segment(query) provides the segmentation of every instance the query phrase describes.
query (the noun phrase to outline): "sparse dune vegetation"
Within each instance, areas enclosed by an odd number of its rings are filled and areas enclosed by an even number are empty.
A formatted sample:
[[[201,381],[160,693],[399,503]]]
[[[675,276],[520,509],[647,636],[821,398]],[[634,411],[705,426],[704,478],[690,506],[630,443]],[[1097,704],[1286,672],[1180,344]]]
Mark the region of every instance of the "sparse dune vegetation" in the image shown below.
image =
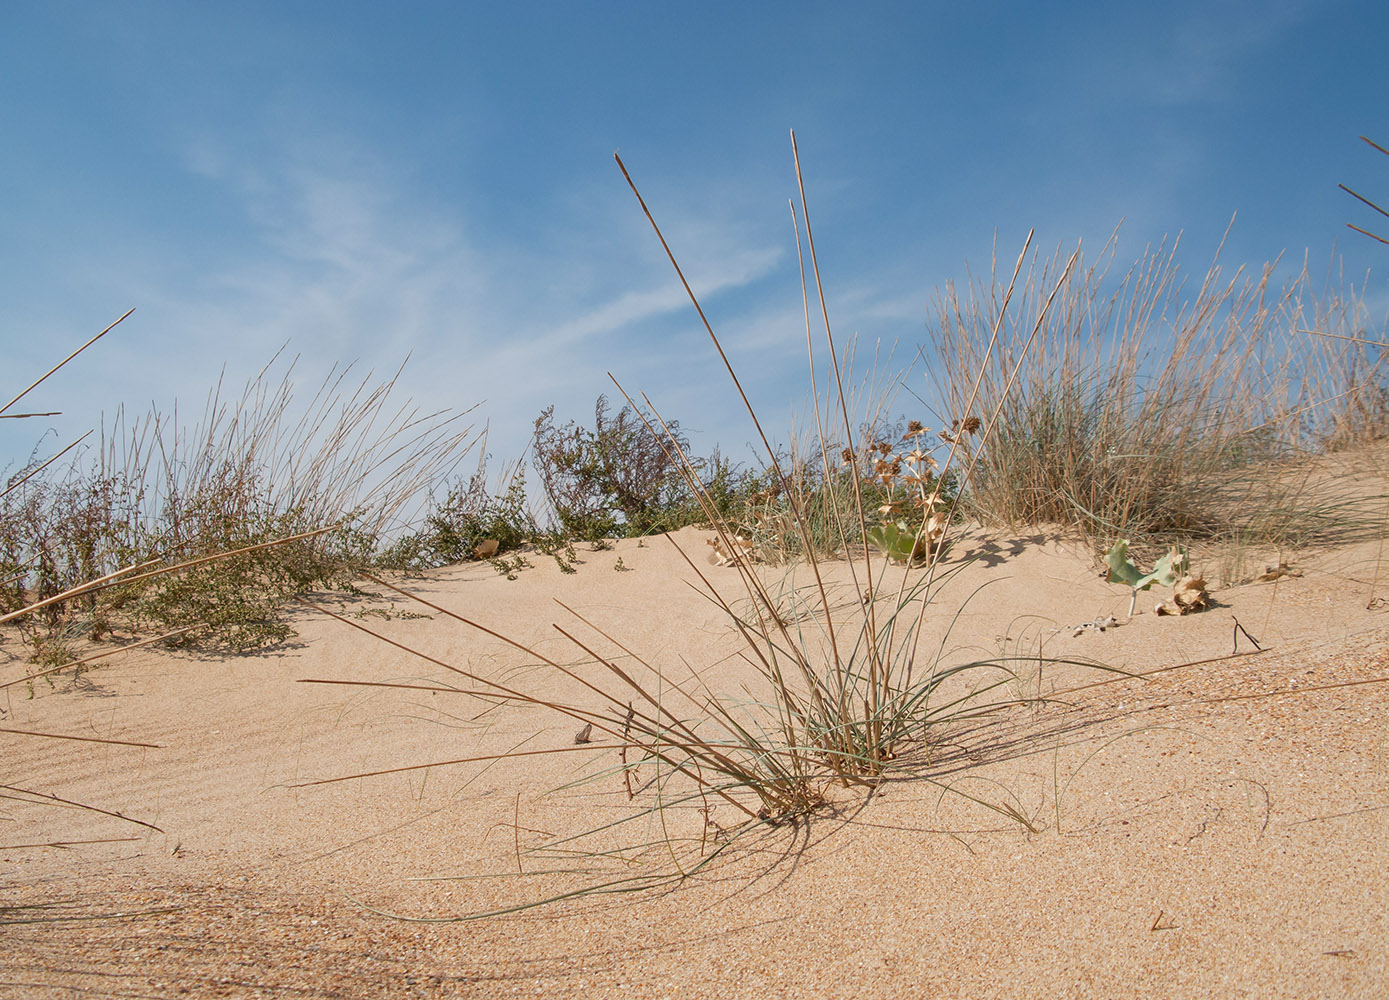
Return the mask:
[[[0,505],[0,614],[20,630],[34,662],[50,667],[65,661],[83,639],[179,630],[176,642],[209,649],[250,650],[285,641],[293,634],[280,612],[286,600],[313,588],[349,583],[354,570],[370,562],[401,517],[442,474],[450,472],[474,442],[475,434],[452,414],[423,414],[390,401],[397,376],[381,382],[333,369],[309,401],[294,400],[292,368],[277,356],[232,399],[219,384],[209,395],[201,419],[191,426],[156,410],[134,419],[118,411],[91,446],[63,464],[62,456],[36,457],[9,473]],[[245,555],[201,563],[181,572],[151,572],[249,547]],[[66,599],[29,610],[64,594]]]
[[[718,355],[762,451],[752,466],[698,455],[659,402],[620,384],[600,389],[592,427],[542,412],[530,448],[491,476],[473,414],[424,413],[390,402],[397,383],[335,369],[308,403],[296,400],[289,365],[272,363],[236,397],[214,390],[199,422],[117,415],[84,450],[20,462],[0,489],[0,656],[5,752],[0,924],[11,925],[2,989],[256,994],[494,996],[514,989],[556,996],[629,996],[1364,995],[1389,976],[1383,740],[1389,664],[1383,545],[1389,499],[1389,373],[1381,365],[1386,334],[1350,289],[1314,289],[1305,269],[1224,270],[1184,283],[1176,241],[1120,265],[1115,248],[999,251],[986,277],[938,291],[905,407],[900,382],[856,400],[815,252],[812,204],[801,183],[792,210],[802,281],[812,434],[799,440],[755,410],[679,262],[679,240],[616,160]]]

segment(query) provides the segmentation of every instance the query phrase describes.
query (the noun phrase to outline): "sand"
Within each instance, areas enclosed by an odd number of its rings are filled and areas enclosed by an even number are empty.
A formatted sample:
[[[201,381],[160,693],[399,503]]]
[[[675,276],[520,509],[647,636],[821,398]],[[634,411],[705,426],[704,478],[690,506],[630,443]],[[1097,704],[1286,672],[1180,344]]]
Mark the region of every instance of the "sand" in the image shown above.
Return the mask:
[[[455,917],[671,868],[659,847],[634,860],[537,855],[542,843],[631,813],[611,738],[574,752],[452,765],[298,788],[307,781],[492,753],[573,747],[577,723],[551,709],[491,704],[448,692],[299,683],[307,679],[469,686],[473,683],[342,622],[308,610],[296,614],[297,641],[268,655],[211,659],[145,650],[124,653],[80,677],[6,689],[0,727],[153,744],[150,748],[3,735],[3,781],[157,825],[158,832],[91,811],[7,799],[0,810],[0,996],[491,997],[1373,997],[1389,982],[1389,684],[1389,656],[1389,620],[1376,537],[1294,555],[1299,577],[1215,587],[1216,608],[1179,619],[1145,613],[1103,633],[1074,626],[1128,612],[1129,591],[1103,582],[1092,552],[1042,532],[1017,537],[973,532],[957,543],[950,558],[981,555],[941,593],[926,622],[945,663],[1020,651],[1144,672],[1204,660],[1209,662],[1075,690],[1111,676],[1074,663],[1023,674],[1012,688],[1025,705],[941,729],[877,790],[837,789],[831,807],[808,821],[757,828],[689,877],[630,894],[584,895],[502,917],[459,921]],[[582,658],[553,623],[611,650],[561,603],[676,678],[696,671],[713,690],[738,695],[749,674],[727,616],[704,596],[672,539],[729,599],[739,599],[737,570],[708,563],[707,532],[687,528],[673,537],[578,548],[573,575],[538,553],[514,581],[477,562],[401,582],[428,599],[568,664]],[[585,698],[585,690],[490,636],[398,598],[327,601],[348,620],[487,678],[561,698]],[[711,853],[733,810],[672,805],[666,832],[707,837]],[[856,604],[854,582],[836,565],[831,603]],[[661,822],[648,817],[626,835],[660,844]],[[802,587],[807,574],[763,566],[765,578]],[[1265,651],[1241,636],[1235,651],[1235,618]],[[0,682],[25,671],[11,660]]]

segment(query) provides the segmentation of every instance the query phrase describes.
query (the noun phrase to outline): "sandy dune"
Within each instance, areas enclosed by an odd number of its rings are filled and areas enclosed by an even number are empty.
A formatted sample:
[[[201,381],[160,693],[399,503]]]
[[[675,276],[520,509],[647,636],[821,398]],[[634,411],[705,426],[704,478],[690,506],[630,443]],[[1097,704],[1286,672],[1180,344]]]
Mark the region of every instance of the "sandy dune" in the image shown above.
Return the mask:
[[[1177,620],[1142,614],[1117,628],[1073,634],[1075,625],[1128,612],[1128,590],[1102,581],[1091,554],[1040,533],[1029,537],[967,536],[950,552],[953,563],[977,556],[939,595],[925,626],[944,663],[1014,653],[1091,660],[1138,673],[1206,659],[1208,663],[1072,690],[1113,676],[1076,664],[1022,672],[1011,690],[1028,705],[943,729],[875,793],[840,789],[824,816],[743,835],[694,876],[636,893],[584,896],[490,920],[432,922],[670,868],[659,848],[630,863],[593,853],[604,845],[662,840],[658,817],[584,841],[580,858],[535,853],[544,842],[631,814],[611,738],[574,752],[445,766],[300,788],[305,781],[500,752],[573,747],[576,723],[558,712],[437,691],[297,683],[305,678],[466,687],[474,683],[341,622],[304,610],[296,644],[267,656],[217,660],[135,651],[79,678],[6,690],[4,728],[157,744],[151,748],[4,736],[3,781],[144,820],[160,833],[89,811],[8,801],[0,812],[0,995],[20,997],[143,996],[1019,997],[1379,996],[1389,977],[1389,685],[1353,683],[1389,677],[1389,611],[1366,606],[1383,593],[1377,538],[1296,556],[1301,576],[1216,588],[1216,608]],[[697,577],[666,538],[580,551],[575,575],[537,553],[516,581],[473,563],[405,582],[416,593],[568,664],[583,659],[553,623],[611,652],[614,648],[558,602],[679,680],[696,673],[711,689],[737,696],[749,675],[728,617],[693,586]],[[475,674],[561,700],[585,698],[584,688],[495,639],[399,598],[332,604],[343,617]],[[732,812],[672,805],[664,832],[707,838],[712,852]],[[686,528],[674,538],[730,600],[739,596],[736,570],[707,563],[706,532]],[[856,606],[859,584],[834,565],[831,605]],[[764,567],[789,593],[809,577]],[[1242,637],[1232,658],[1236,617],[1264,652]]]

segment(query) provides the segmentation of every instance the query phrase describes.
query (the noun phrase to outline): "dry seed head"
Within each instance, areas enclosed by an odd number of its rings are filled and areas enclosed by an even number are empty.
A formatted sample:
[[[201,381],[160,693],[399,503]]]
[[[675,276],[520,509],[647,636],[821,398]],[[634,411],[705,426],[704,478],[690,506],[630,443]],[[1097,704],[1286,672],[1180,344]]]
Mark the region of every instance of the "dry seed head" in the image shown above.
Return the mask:
[[[918,448],[902,457],[908,464],[914,466],[919,466],[923,465],[930,469],[935,470],[938,466],[937,461],[928,453]]]

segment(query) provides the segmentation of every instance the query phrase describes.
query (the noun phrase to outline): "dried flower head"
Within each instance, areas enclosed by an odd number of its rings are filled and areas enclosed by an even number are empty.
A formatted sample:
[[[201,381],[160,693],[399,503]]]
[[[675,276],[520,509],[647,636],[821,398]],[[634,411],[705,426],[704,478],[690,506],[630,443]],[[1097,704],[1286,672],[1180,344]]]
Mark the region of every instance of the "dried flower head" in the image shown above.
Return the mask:
[[[901,462],[897,458],[890,461],[879,459],[874,464],[874,476],[880,480],[884,485],[890,485],[893,480],[901,475]]]
[[[913,466],[924,466],[929,469],[933,470],[939,467],[935,458],[918,448],[902,457],[909,464]]]

